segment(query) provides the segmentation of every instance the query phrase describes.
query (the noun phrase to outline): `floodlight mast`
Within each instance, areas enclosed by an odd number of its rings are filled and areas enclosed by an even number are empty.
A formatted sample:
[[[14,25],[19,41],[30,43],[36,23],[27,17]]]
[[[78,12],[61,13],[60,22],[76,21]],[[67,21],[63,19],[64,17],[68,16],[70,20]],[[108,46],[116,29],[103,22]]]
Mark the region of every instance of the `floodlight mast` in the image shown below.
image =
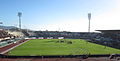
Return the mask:
[[[0,26],[4,24],[3,23],[0,18]]]
[[[0,24],[3,24],[3,22],[2,21],[0,21]],[[1,19],[0,19],[1,20]]]
[[[22,13],[20,12],[18,12],[19,22],[19,30],[21,30],[21,19]]]
[[[89,19],[88,31],[90,34],[90,23],[91,17],[91,13],[88,13],[88,21]]]

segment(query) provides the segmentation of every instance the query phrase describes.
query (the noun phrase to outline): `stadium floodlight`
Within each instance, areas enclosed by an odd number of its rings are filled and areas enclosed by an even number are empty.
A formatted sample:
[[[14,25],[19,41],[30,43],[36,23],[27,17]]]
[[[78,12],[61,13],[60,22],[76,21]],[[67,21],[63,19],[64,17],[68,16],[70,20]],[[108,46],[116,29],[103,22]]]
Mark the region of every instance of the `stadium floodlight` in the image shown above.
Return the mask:
[[[2,21],[0,21],[0,24],[3,24],[3,22]],[[1,19],[0,19],[1,20]]]
[[[0,24],[3,24],[3,22],[0,22]]]
[[[22,13],[20,12],[18,12],[19,22],[19,28],[21,31],[21,19]]]
[[[90,23],[91,17],[91,13],[88,13],[88,17],[89,23],[88,28],[88,32],[90,32]]]
[[[0,24],[4,24],[1,22],[0,22]],[[0,20],[1,21],[1,18]]]

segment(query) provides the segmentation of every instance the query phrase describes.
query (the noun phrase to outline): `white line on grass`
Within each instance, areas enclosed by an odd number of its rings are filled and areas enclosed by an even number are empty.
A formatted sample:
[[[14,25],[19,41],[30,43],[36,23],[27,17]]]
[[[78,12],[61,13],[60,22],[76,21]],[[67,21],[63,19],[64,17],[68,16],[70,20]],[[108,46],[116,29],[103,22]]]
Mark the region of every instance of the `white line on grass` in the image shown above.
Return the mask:
[[[4,51],[0,53],[0,54],[4,54],[13,49],[27,42],[28,41],[30,40],[28,40],[15,46]]]

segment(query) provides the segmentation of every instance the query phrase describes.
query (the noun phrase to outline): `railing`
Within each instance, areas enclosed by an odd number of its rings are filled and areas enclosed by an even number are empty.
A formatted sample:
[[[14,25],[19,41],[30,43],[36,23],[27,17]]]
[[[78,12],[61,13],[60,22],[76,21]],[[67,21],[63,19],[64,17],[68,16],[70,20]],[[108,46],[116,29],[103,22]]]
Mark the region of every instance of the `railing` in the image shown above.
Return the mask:
[[[107,54],[93,55],[49,55],[43,56],[45,55],[41,56],[18,56],[10,55],[6,55],[0,54],[0,58],[83,58],[84,59],[90,57],[110,57],[108,58],[113,57],[120,57],[120,54],[115,54],[113,55]]]

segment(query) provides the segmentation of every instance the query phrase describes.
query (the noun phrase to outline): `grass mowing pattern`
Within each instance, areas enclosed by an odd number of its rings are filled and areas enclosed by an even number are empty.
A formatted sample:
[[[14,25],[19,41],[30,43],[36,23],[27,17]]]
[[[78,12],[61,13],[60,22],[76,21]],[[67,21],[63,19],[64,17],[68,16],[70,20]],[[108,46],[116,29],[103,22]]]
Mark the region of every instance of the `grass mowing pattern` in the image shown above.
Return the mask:
[[[120,50],[109,47],[104,48],[106,47],[104,46],[88,42],[84,41],[86,40],[74,39],[62,39],[66,42],[62,43],[57,42],[58,40],[62,40],[60,39],[34,39],[32,40],[31,40],[19,46],[12,50],[7,54],[12,55],[18,55],[18,56],[22,55],[26,56],[27,55],[72,55],[87,54],[109,54],[120,53]],[[65,43],[68,41],[72,41],[72,44]]]

